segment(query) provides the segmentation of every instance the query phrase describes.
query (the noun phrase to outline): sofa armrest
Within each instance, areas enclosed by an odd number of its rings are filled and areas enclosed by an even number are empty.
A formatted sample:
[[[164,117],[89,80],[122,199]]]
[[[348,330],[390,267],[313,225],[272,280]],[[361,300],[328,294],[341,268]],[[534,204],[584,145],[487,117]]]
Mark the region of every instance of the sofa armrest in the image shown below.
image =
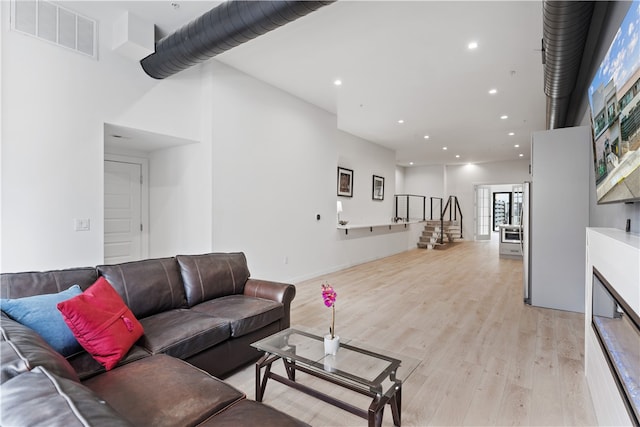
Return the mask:
[[[293,284],[263,280],[249,278],[245,284],[243,293],[244,295],[253,297],[267,299],[282,303],[284,306],[284,316],[281,322],[281,329],[287,329],[290,325],[290,310],[291,304],[296,294],[296,290]]]

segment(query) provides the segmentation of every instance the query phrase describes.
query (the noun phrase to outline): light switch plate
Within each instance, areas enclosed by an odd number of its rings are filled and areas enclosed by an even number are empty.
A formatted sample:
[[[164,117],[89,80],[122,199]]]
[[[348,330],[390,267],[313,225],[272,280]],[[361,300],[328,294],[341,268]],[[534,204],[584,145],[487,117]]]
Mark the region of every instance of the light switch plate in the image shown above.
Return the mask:
[[[75,231],[89,231],[90,229],[90,219],[86,218],[88,219],[75,219],[74,222],[74,227]]]

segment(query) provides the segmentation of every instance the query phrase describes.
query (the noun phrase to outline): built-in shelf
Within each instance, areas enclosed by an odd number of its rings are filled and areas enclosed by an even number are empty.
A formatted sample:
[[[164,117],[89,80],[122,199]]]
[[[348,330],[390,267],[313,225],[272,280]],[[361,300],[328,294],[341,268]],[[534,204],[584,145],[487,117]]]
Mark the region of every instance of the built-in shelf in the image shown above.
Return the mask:
[[[372,233],[374,228],[387,227],[390,231],[394,227],[402,226],[406,229],[408,224],[412,224],[424,222],[421,220],[409,220],[411,221],[391,222],[380,223],[362,224],[355,224],[337,225],[337,230],[344,230],[346,235],[348,235],[349,230],[362,229],[370,228],[369,229]]]

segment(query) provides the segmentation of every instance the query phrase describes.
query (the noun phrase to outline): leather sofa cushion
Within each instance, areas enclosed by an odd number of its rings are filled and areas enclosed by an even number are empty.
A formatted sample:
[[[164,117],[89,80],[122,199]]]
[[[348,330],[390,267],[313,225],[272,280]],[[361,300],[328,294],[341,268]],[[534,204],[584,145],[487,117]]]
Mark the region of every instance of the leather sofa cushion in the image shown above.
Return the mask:
[[[84,351],[75,355],[68,357],[67,360],[73,368],[81,381],[82,381],[96,375],[106,372],[105,367],[96,360],[87,352]],[[123,359],[119,361],[116,367],[150,356],[150,353],[142,347],[138,345],[134,345],[124,357]]]
[[[189,357],[224,341],[230,337],[230,327],[228,322],[187,309],[176,309],[145,318],[141,320],[145,333],[139,342],[146,350],[153,354],[164,353],[182,359]]]
[[[284,317],[284,308],[283,304],[269,300],[240,295],[232,295],[204,302],[193,307],[192,310],[210,315],[220,319],[224,319],[230,323],[232,337],[239,337],[254,331],[279,320]]]
[[[3,315],[0,318],[0,335],[2,339],[0,346],[1,363],[0,368],[0,384],[12,378],[40,366],[45,367],[49,371],[61,377],[74,381],[79,382],[78,376],[67,360],[50,346],[33,330]]]
[[[127,305],[138,319],[168,310],[186,306],[185,294],[179,268],[174,258],[162,258],[160,259],[152,259],[112,265],[102,265],[97,267],[99,274],[105,278],[121,296]]]
[[[255,401],[245,400],[241,400],[198,426],[201,427],[253,427],[257,425],[264,427],[310,427],[310,425],[303,422],[269,406]]]
[[[0,424],[4,426],[60,426],[131,427],[130,423],[83,385],[54,375],[43,367],[36,367],[32,371],[19,375],[0,386]]]
[[[0,298],[19,298],[37,295],[58,293],[67,289],[74,284],[78,284],[83,291],[96,281],[97,275],[95,268],[73,268],[75,269],[58,270],[42,272],[34,272],[6,273],[0,274]]]
[[[182,274],[187,302],[190,307],[208,300],[224,296],[243,293],[244,286],[250,275],[244,253],[211,253],[200,255],[178,255],[176,258],[179,264]]]
[[[244,394],[231,386],[195,367],[181,360],[164,355],[155,355],[120,367],[87,380],[84,384],[105,400],[118,412],[135,425],[140,426],[168,427],[172,426],[181,427],[196,425],[235,402],[244,398]]]

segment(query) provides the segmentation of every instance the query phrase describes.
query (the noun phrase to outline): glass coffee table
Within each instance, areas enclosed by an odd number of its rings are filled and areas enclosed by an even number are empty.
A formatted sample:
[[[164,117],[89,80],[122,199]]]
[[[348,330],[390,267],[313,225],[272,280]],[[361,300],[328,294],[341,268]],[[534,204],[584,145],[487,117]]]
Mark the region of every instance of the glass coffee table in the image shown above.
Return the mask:
[[[271,379],[303,392],[368,420],[368,426],[381,426],[384,408],[388,403],[391,407],[394,425],[401,426],[401,386],[421,361],[407,357],[396,355],[353,341],[341,339],[339,350],[335,355],[324,355],[324,338],[309,330],[298,328],[289,328],[251,344],[251,346],[266,353],[256,362],[256,401],[262,402],[268,379]],[[372,397],[372,401],[367,411],[296,381],[296,371],[302,372],[356,392]],[[272,363],[282,358],[286,373],[286,377],[271,371]]]

